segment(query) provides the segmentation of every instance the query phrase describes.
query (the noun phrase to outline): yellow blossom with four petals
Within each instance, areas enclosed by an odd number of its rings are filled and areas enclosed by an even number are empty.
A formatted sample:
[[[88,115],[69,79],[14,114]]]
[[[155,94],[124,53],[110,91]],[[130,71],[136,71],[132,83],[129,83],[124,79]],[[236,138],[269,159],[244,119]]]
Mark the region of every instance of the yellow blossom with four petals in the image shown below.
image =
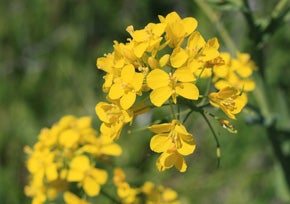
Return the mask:
[[[214,107],[221,108],[224,113],[229,117],[232,119],[236,119],[235,114],[239,113],[246,104],[247,102],[247,98],[245,93],[242,93],[235,88],[233,87],[226,87],[224,88],[218,92],[213,92],[209,94],[210,104],[214,106]]]
[[[172,74],[164,71],[160,69],[155,69],[148,74],[146,79],[148,87],[152,89],[152,91],[150,94],[150,99],[153,104],[158,107],[162,106],[171,96],[174,103],[176,103],[176,99],[178,95],[191,100],[197,100],[199,96],[199,91],[195,84],[192,83],[195,79],[191,73],[186,70],[177,70]]]
[[[114,83],[111,87],[109,92],[108,97],[113,100],[117,100],[120,99],[120,106],[124,109],[126,110],[130,108],[134,103],[136,99],[136,94],[138,94],[142,87],[144,76],[142,73],[136,73],[135,70],[134,66],[130,64],[131,65],[127,65],[122,69],[120,77],[114,79]]]
[[[74,157],[70,164],[70,167],[68,171],[67,180],[70,182],[78,182],[79,186],[82,186],[87,195],[91,196],[95,196],[99,194],[100,190],[100,186],[106,182],[108,176],[106,171],[93,167],[88,157],[83,155],[78,156]]]
[[[191,154],[194,152],[196,145],[193,137],[185,128],[180,122],[173,119],[171,123],[166,123],[149,126],[149,130],[157,134],[152,137],[150,142],[150,146],[151,150],[158,153],[162,153],[158,159],[156,163],[157,167],[159,171],[163,171],[174,166],[180,171],[183,172],[186,170],[187,166],[183,157],[184,156]]]

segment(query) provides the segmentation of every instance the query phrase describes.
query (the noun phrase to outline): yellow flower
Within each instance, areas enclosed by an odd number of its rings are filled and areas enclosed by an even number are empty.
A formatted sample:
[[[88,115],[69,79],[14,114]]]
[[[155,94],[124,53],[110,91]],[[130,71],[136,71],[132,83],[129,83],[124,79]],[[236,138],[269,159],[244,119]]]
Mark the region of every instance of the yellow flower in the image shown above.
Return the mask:
[[[124,125],[123,123],[118,123],[110,124],[102,123],[100,128],[101,134],[109,137],[113,139],[114,140],[115,140],[119,139],[122,129]]]
[[[177,204],[181,203],[177,200],[177,193],[173,190],[169,188],[166,188],[160,185],[159,186],[155,186],[152,182],[147,182],[149,181],[145,182],[141,188],[142,192],[146,195],[146,204]]]
[[[120,100],[120,104],[122,108],[126,110],[130,108],[134,103],[136,99],[136,93],[137,95],[140,91],[142,87],[144,76],[142,73],[136,73],[135,70],[134,65],[130,64],[123,67],[121,72],[121,76],[117,78],[114,79],[114,83],[111,87],[108,95],[110,99],[115,100],[121,99]]]
[[[227,130],[232,133],[235,134],[237,133],[237,131],[234,127],[230,122],[229,120],[222,118],[220,118],[219,121],[220,125]]]
[[[242,78],[246,78],[252,75],[253,71],[257,69],[254,63],[250,58],[250,55],[246,53],[239,53],[238,51],[237,55],[237,59],[233,59],[232,62],[233,69],[238,73],[238,75],[242,77]]]
[[[123,110],[122,108],[115,104],[111,104],[104,102],[100,102],[96,105],[95,109],[96,113],[100,119],[103,123],[101,126],[101,133],[109,136],[114,140],[118,139],[122,129],[124,125],[132,121],[133,119],[132,113],[126,110]]]
[[[113,80],[118,77],[120,77],[122,68],[124,67],[127,62],[122,49],[117,49],[122,46],[128,47],[126,46],[128,45],[120,44],[115,41],[114,46],[115,48],[113,52],[105,55],[104,56],[97,59],[96,64],[98,68],[106,72],[106,74],[103,78],[105,79],[105,82],[102,87],[104,92],[108,92],[113,83]]]
[[[53,125],[52,129],[44,128],[38,137],[39,138],[39,142],[35,144],[34,149],[39,150],[48,148],[52,148],[59,145],[65,149],[76,149],[84,139],[88,135],[92,135],[90,134],[96,135],[96,132],[92,129],[91,124],[92,117],[82,117],[78,118],[68,115],[61,118],[59,122]]]
[[[31,155],[26,164],[28,169],[31,174],[33,174],[38,183],[42,183],[45,178],[48,181],[52,181],[57,179],[58,175],[57,169],[57,165],[55,161],[55,153],[51,152],[47,149],[43,150],[45,151],[36,151]]]
[[[76,147],[74,146],[77,145],[80,137],[80,135],[76,130],[70,129],[68,129],[64,131],[59,135],[59,143],[65,147],[66,148]]]
[[[180,47],[175,47],[170,57],[170,62],[172,67],[177,68],[181,67],[185,64],[188,59],[188,54],[185,49],[184,49]]]
[[[137,188],[132,188],[125,180],[126,176],[122,169],[118,168],[117,168],[115,169],[114,170],[114,178],[113,176],[114,183],[117,188],[117,193],[123,203],[130,203],[135,204],[139,203],[139,200],[137,196],[139,194],[140,190]]]
[[[158,16],[161,23],[163,23],[167,25],[165,30],[166,34],[165,37],[168,42],[169,40],[169,46],[172,47],[182,44],[184,38],[191,34],[196,28],[197,26],[197,22],[195,18],[189,17],[182,19],[180,17],[176,12],[170,12],[164,19],[164,17],[160,15]]]
[[[109,155],[116,156],[120,155],[122,150],[119,145],[113,143],[112,139],[105,135],[97,136],[97,132],[91,126],[92,117],[81,117],[79,118],[69,115],[61,118],[58,122],[54,124],[52,128],[44,128],[38,137],[38,142],[31,148],[26,146],[24,150],[29,156],[26,163],[30,176],[29,184],[25,188],[25,195],[32,197],[33,203],[42,203],[46,201],[52,202],[59,197],[59,194],[68,190],[71,182],[78,182],[78,185],[82,187],[87,195],[92,196],[97,195],[100,189],[100,185],[104,183],[107,179],[107,174],[105,171],[98,169],[91,165],[89,159],[84,154],[89,155],[102,159],[104,155]],[[103,118],[106,122],[110,121],[115,122],[110,118]]]
[[[83,187],[87,195],[91,196],[95,196],[99,194],[100,190],[100,185],[104,184],[106,181],[108,176],[106,171],[99,169],[95,168],[91,165],[88,157],[83,155],[79,155],[79,156],[74,157],[70,164],[70,168],[68,172],[67,179],[67,181],[72,182],[79,182],[79,185]]]
[[[133,48],[133,52],[137,58],[141,58],[143,55],[145,51],[150,52],[152,52],[154,56],[155,55],[159,48],[161,42],[163,38],[160,36],[164,33],[165,27],[166,25],[162,23],[155,24],[153,23],[149,23],[144,29],[138,30],[134,30],[133,26],[128,26],[126,30],[129,32],[133,39],[132,38]]]
[[[89,204],[91,203],[87,201],[78,197],[78,196],[68,191],[64,192],[64,195],[63,195],[65,203],[68,204]]]
[[[46,187],[42,184],[44,183],[39,183],[39,182],[33,179],[31,181],[30,179],[29,185],[25,186],[24,191],[26,196],[32,197],[32,204],[43,204],[47,200],[46,191]]]
[[[85,144],[84,146],[80,148],[78,152],[84,152],[89,153],[95,156],[100,157],[103,155],[118,156],[122,153],[122,149],[119,144],[114,143],[112,138],[106,135],[103,135],[103,134],[99,137],[92,137],[89,144]]]
[[[220,56],[218,49],[219,47],[218,39],[214,38],[211,39],[206,42],[202,36],[199,32],[194,32],[189,36],[186,48],[186,52],[187,52],[189,57],[188,61],[188,65],[187,65],[196,76],[205,77],[209,77],[211,74],[211,69],[205,69],[208,68],[212,68],[212,66],[216,63],[218,63],[214,60]]]
[[[185,172],[187,168],[187,165],[183,156],[174,148],[170,149],[169,149],[161,154],[158,159],[156,163],[157,169],[160,171],[164,171],[170,168],[174,167],[181,172]]]
[[[231,87],[227,87],[225,88],[224,88],[218,92],[213,92],[209,94],[210,104],[214,106],[214,107],[221,108],[224,113],[229,117],[233,119],[236,119],[235,114],[239,113],[247,103],[247,98],[245,93],[241,93],[235,88]]]
[[[219,90],[228,86],[230,86],[234,87],[239,90],[242,90],[246,92],[251,91],[255,88],[255,82],[249,77],[251,76],[253,71],[257,69],[254,64],[250,59],[249,55],[245,53],[239,53],[237,54],[238,58],[231,58],[230,54],[228,53],[221,53],[221,56],[225,63],[226,64],[222,65],[214,66],[213,71],[214,75],[213,80],[215,87]]]
[[[173,145],[179,153],[183,155],[188,155],[193,153],[195,149],[195,142],[192,135],[188,133],[184,126],[178,121],[174,120],[170,123],[166,123],[155,125],[150,126],[149,129],[150,130],[157,134],[153,136],[150,142],[150,148],[154,151],[158,153],[165,152],[170,149],[172,149]]]
[[[115,104],[111,104],[104,102],[100,102],[96,105],[95,109],[96,113],[101,121],[107,124],[123,123],[127,123],[132,121],[133,118],[131,113],[128,111],[121,109],[121,107]]]
[[[152,71],[147,75],[147,86],[154,90],[150,94],[150,99],[152,103],[156,106],[160,107],[167,100],[168,100],[171,95],[175,104],[177,95],[179,95],[185,98],[193,100],[197,100],[199,96],[199,90],[193,82],[195,79],[189,71],[184,69],[180,69],[176,70],[173,74],[169,73],[169,74],[164,71],[160,69],[156,69]]]

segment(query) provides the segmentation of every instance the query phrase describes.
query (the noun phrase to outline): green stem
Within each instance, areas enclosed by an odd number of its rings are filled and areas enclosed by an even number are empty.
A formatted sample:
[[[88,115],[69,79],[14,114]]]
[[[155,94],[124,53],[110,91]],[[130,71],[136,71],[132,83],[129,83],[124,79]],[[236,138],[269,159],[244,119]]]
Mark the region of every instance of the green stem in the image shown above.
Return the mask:
[[[268,138],[272,146],[275,155],[281,165],[288,186],[288,190],[290,190],[290,156],[283,152],[281,138],[281,134],[277,128],[269,105],[269,98],[266,94],[269,89],[267,89],[267,83],[266,79],[264,75],[265,66],[264,47],[259,45],[264,44],[263,40],[267,34],[271,33],[272,34],[276,32],[281,22],[280,22],[289,10],[290,9],[285,6],[288,1],[282,0],[280,1],[272,13],[271,19],[265,30],[255,24],[253,16],[250,11],[249,6],[247,0],[244,0],[244,5],[248,8],[244,15],[248,23],[250,31],[250,39],[252,39],[252,46],[251,50],[253,50],[253,58],[260,69],[258,73],[255,75],[256,87],[254,91],[254,95],[259,106],[262,116],[263,120],[263,124],[266,129]],[[281,9],[285,9],[283,13]],[[275,22],[278,20],[279,24]],[[290,135],[288,132],[288,136]]]
[[[219,168],[220,164],[220,144],[216,133],[215,133],[214,129],[211,124],[207,117],[206,116],[204,112],[200,112],[203,117],[208,125],[213,135],[216,142],[217,158],[217,165]]]
[[[190,110],[184,118],[182,123],[184,124],[192,113],[194,112],[194,110]]]
[[[263,81],[261,76],[257,73],[257,75],[255,72],[254,77],[254,78],[256,85],[255,89],[253,91],[253,96],[255,97],[256,101],[259,106],[260,111],[263,121],[262,121],[264,126],[267,127],[267,126],[271,126],[274,121],[274,119],[272,116],[268,101],[268,98],[266,93],[264,81]]]
[[[173,105],[171,99],[170,102],[170,107],[173,119],[176,119],[176,116]]]
[[[204,112],[203,107],[198,107],[192,103],[193,102],[185,99],[180,99],[179,103],[188,106],[190,108],[190,112],[188,112],[183,121],[183,124],[193,112],[197,112],[201,114],[205,120],[209,127],[213,135],[216,142],[216,149],[217,161],[217,165],[219,168],[220,164],[220,143],[213,127],[210,122],[206,116],[205,111]]]
[[[180,104],[178,102],[177,107],[177,112],[178,110],[177,116],[177,120],[180,120],[180,115],[181,111],[180,108]]]
[[[282,147],[281,138],[283,135],[276,129],[274,125],[267,127],[267,134],[268,138],[270,141],[274,152],[281,165],[282,171],[283,169],[285,179],[288,187],[289,192],[290,190],[290,155],[284,154],[283,150],[282,152]],[[290,133],[287,133],[288,138],[290,135]]]
[[[231,54],[235,55],[237,50],[235,45],[232,40],[229,34],[223,25],[218,17],[209,5],[203,0],[195,0],[196,4],[202,9],[209,19],[213,25],[216,25],[216,27],[220,35],[227,47],[231,53]]]
[[[100,191],[101,194],[108,198],[108,199],[112,201],[112,203],[121,204],[122,204],[122,202],[118,200],[111,195],[107,193],[107,192],[102,189]]]

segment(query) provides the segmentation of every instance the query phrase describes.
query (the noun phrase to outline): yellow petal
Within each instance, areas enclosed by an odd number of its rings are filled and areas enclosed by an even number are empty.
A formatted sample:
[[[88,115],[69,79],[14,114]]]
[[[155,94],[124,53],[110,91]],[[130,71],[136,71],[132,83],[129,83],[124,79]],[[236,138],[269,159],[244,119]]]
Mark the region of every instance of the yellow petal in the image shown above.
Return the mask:
[[[177,149],[177,151],[182,155],[189,155],[193,153],[195,149],[196,146],[194,141],[192,135],[183,135],[181,139],[181,148]]]
[[[108,93],[109,98],[114,99],[112,100],[119,99],[124,93],[124,91],[121,85],[122,84],[117,83],[119,84],[113,84],[110,89],[109,94]]]
[[[156,165],[159,171],[164,171],[169,168],[173,167],[174,163],[174,161],[171,161],[173,160],[169,158],[169,160],[166,159],[172,155],[167,152],[163,152],[159,157],[156,162]]]
[[[219,56],[219,53],[217,49],[209,46],[210,47],[206,47],[202,50],[201,57],[202,55],[202,60],[207,61],[213,60],[215,58]]]
[[[148,63],[151,68],[151,69],[155,69],[159,68],[159,64],[157,59],[151,56],[148,58]]]
[[[83,156],[85,155],[82,155],[74,157],[70,164],[70,168],[72,169],[76,169],[84,171],[90,167],[90,162],[88,158],[89,157]]]
[[[102,123],[100,129],[101,133],[105,135],[106,136],[110,137],[114,140],[117,140],[119,138],[121,131],[123,127],[123,123],[119,122],[109,126],[104,123]]]
[[[189,83],[182,83],[181,85],[176,87],[176,93],[185,98],[193,100],[197,100],[199,96],[199,91],[195,84]]]
[[[65,203],[68,204],[88,204],[90,203],[85,200],[79,198],[79,197],[72,193],[68,191],[66,191],[63,196],[64,198]]]
[[[158,88],[154,90],[150,93],[150,99],[153,104],[158,107],[162,106],[165,102],[167,100],[168,100],[172,93],[172,92],[171,88],[167,86],[168,87],[164,87]]]
[[[89,177],[86,177],[83,183],[83,187],[85,192],[86,192],[87,195],[92,197],[98,195],[100,191],[100,185],[93,179]]]
[[[168,134],[158,134],[151,138],[150,142],[150,146],[151,150],[158,153],[167,151],[172,145],[172,141],[171,138],[168,137]]]
[[[225,114],[230,118],[234,120],[236,120],[236,118],[234,114],[226,108],[224,106],[220,106],[220,107]]]
[[[133,78],[134,78],[135,70],[134,66],[131,64],[124,66],[121,73],[121,77],[124,82],[130,83]]]
[[[133,39],[138,42],[142,42],[148,38],[147,36],[148,36],[147,32],[144,30],[137,30],[133,32],[132,35]]]
[[[244,82],[243,87],[244,91],[251,91],[255,89],[255,82],[254,81],[250,79],[247,79],[242,82]]]
[[[219,90],[220,90],[231,85],[230,84],[228,81],[224,80],[218,80],[218,81],[214,83],[215,87]]]
[[[181,67],[187,60],[188,59],[188,55],[186,51],[183,48],[179,47],[174,49],[171,55],[170,60],[172,67],[177,68]]]
[[[106,109],[107,111],[110,107],[110,104],[104,102],[100,102],[96,105],[95,110],[95,111],[100,120],[106,123],[110,123],[109,117],[107,116]]]
[[[177,195],[178,196],[176,192],[174,190],[170,189],[168,189],[168,188],[164,190],[163,193],[162,197],[165,198],[163,199],[169,202],[171,201],[172,202],[177,199]]]
[[[92,177],[96,182],[100,184],[104,184],[107,180],[108,179],[108,175],[106,171],[101,169],[98,169],[94,168],[93,170],[92,168],[90,173]]]
[[[177,12],[174,11],[166,15],[165,20],[166,18],[166,21],[170,23],[181,20],[181,19]]]
[[[120,104],[123,109],[126,110],[130,108],[134,103],[136,99],[136,94],[132,92],[128,92],[128,93],[123,95],[123,96],[120,100]]]
[[[168,34],[171,36],[171,40],[175,41],[175,45],[177,45],[181,39],[182,41],[185,36],[185,30],[182,22],[180,21],[175,21],[168,25],[169,30],[168,28],[167,33]]]
[[[219,77],[224,78],[226,77],[229,71],[229,67],[226,65],[222,65],[220,66],[214,66],[213,70],[214,74],[215,75]]]
[[[169,153],[167,152],[162,153],[158,159],[156,164],[159,171],[163,171],[170,168],[174,166],[181,172],[185,172],[187,168],[187,167],[186,163],[184,159],[179,153],[174,151],[174,152]]]
[[[186,31],[186,35],[189,35],[196,29],[197,25],[198,24],[196,19],[191,17],[186,17],[188,18],[184,18],[182,21],[185,31]]]
[[[60,134],[59,139],[59,143],[65,147],[65,148],[69,148],[72,147],[78,142],[80,135],[78,132],[72,129],[69,129],[64,131]]]
[[[141,88],[143,83],[144,75],[141,73],[135,73],[131,82],[131,83],[134,88],[135,92],[141,91],[140,90]]]
[[[153,125],[148,127],[149,130],[156,133],[162,133],[169,132],[172,128],[172,124],[170,123],[162,123],[164,124],[159,124]]]
[[[67,181],[71,182],[75,182],[83,180],[84,176],[83,172],[79,171],[77,171],[72,169],[68,171]]]
[[[170,58],[170,55],[168,54],[163,55],[160,59],[159,62],[160,67],[164,67],[168,62]]]
[[[247,100],[247,95],[244,93],[240,95],[240,97],[239,95],[235,101],[236,109],[231,113],[236,114],[240,112],[241,112],[241,111],[247,103],[248,99]]]
[[[218,92],[218,94],[219,98],[223,98],[224,99],[229,98],[233,96],[236,96],[238,92],[238,90],[236,88],[232,87],[227,87],[223,89]]]
[[[101,147],[100,151],[104,154],[108,155],[117,156],[121,155],[122,151],[122,148],[117,144],[111,144],[109,145],[108,145]]]
[[[88,117],[90,116],[86,117],[82,117],[77,120],[77,122],[76,126],[81,129],[88,128],[92,127],[91,126],[92,117]]]
[[[192,50],[197,53],[203,46],[205,46],[206,43],[204,39],[199,32],[195,32],[193,33],[192,33],[188,39],[188,45],[187,43],[188,48]]]
[[[53,180],[57,179],[58,175],[57,170],[57,168],[55,164],[50,164],[50,165],[46,167],[46,172],[45,170],[46,175],[46,179],[49,181],[53,181]]]
[[[147,76],[147,84],[151,89],[155,89],[166,86],[169,84],[169,75],[164,71],[160,69],[154,69],[154,70],[150,72]]]
[[[195,76],[191,73],[190,69],[186,67],[187,68],[180,68],[175,71],[173,75],[173,76],[177,78],[178,81],[185,82],[191,82],[195,81]]]
[[[157,23],[156,25],[155,23],[152,29],[152,33],[157,36],[161,36],[164,32],[165,30],[166,24],[162,23]]]
[[[63,196],[64,197],[64,201],[68,204],[78,203],[79,201],[78,197],[74,194],[67,191],[66,191]]]
[[[175,157],[175,165],[176,169],[177,169],[181,172],[185,172],[187,168],[187,165],[184,158],[180,155],[174,155]]]
[[[141,58],[144,53],[146,50],[148,46],[148,42],[143,42],[145,43],[141,43],[136,46],[133,48],[134,54],[135,54],[137,58]]]

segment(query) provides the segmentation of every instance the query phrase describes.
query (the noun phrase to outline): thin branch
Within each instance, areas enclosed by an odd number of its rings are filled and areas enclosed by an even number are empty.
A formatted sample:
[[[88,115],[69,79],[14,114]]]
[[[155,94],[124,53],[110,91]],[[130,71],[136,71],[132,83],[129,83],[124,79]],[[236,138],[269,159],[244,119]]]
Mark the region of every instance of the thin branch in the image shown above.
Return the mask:
[[[184,124],[192,113],[194,112],[194,110],[190,110],[192,111],[189,111],[183,120],[182,124],[183,123]]]
[[[220,165],[220,159],[221,155],[220,151],[221,147],[220,149],[220,143],[216,134],[213,127],[212,126],[210,122],[206,116],[204,112],[200,112],[203,117],[208,125],[213,135],[216,142],[216,147],[217,163],[218,168]]]
[[[231,54],[235,55],[237,51],[236,46],[233,42],[228,32],[223,25],[218,17],[209,5],[202,0],[195,0],[196,4],[202,9],[214,26],[215,25],[220,35],[227,47],[231,53]]]
[[[107,193],[107,192],[102,189],[101,188],[100,193],[106,197],[114,203],[118,204],[122,204],[122,202],[118,200],[111,195]]]

